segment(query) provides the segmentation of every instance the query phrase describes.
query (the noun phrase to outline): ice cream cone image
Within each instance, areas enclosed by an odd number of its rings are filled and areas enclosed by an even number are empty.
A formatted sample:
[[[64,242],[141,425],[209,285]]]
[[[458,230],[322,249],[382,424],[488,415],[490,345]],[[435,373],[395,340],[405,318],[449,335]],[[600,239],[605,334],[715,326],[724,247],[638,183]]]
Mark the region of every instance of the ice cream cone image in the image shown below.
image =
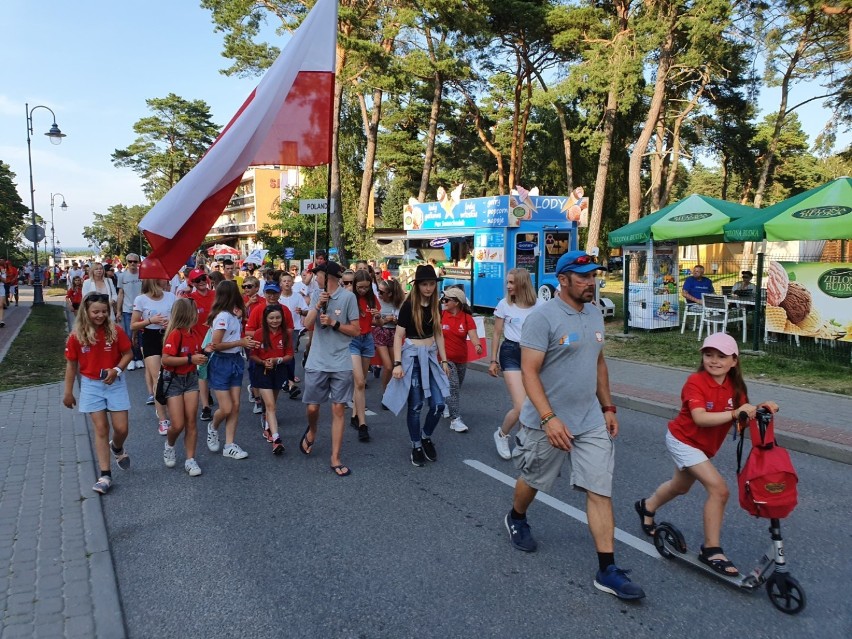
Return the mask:
[[[774,306],[779,307],[787,296],[789,284],[789,277],[785,269],[778,262],[770,262],[767,281],[767,304]]]
[[[825,328],[823,320],[818,310],[812,308],[807,317],[798,323],[798,327],[804,332],[809,334],[814,333],[815,334]]]
[[[811,312],[812,306],[812,302],[811,293],[802,285],[795,282],[789,282],[788,289],[785,297],[778,305],[787,311],[788,319],[795,324],[799,324],[805,320]]]
[[[766,327],[769,332],[785,332],[787,321],[787,312],[782,308],[772,305],[767,305],[765,312]]]

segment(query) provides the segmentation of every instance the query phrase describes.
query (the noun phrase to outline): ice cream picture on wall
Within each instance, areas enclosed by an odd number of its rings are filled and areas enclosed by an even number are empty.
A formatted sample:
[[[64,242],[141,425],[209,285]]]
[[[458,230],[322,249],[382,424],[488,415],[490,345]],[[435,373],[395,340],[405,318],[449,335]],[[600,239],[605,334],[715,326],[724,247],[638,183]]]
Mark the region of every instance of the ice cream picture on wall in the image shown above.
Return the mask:
[[[765,318],[767,331],[831,340],[843,339],[848,334],[844,327],[852,321],[852,308],[842,292],[842,277],[830,274],[848,272],[850,266],[841,264],[776,262],[772,261],[769,266],[767,277]],[[833,285],[835,281],[841,282],[841,285]]]

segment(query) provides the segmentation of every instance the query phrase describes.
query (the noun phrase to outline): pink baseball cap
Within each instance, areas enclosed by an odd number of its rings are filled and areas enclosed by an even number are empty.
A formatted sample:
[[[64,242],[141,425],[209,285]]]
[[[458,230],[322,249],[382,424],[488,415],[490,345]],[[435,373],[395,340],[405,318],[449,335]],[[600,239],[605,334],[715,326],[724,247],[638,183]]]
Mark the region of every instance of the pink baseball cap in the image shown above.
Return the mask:
[[[705,339],[700,350],[702,351],[708,348],[713,348],[725,355],[738,355],[738,346],[736,340],[728,334],[722,332],[718,332],[710,335]]]

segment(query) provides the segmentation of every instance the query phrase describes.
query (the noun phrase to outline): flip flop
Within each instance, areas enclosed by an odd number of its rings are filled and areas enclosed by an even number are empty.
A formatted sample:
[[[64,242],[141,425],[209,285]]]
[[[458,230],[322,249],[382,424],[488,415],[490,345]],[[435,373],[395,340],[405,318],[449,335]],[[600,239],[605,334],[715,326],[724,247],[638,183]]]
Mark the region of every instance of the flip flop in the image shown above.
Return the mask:
[[[339,477],[343,477],[347,476],[351,474],[351,469],[341,464],[342,465],[330,466],[331,470]]]
[[[299,446],[300,451],[305,455],[310,455],[315,441],[310,441],[307,439],[309,432],[309,428],[307,428],[300,441]]]

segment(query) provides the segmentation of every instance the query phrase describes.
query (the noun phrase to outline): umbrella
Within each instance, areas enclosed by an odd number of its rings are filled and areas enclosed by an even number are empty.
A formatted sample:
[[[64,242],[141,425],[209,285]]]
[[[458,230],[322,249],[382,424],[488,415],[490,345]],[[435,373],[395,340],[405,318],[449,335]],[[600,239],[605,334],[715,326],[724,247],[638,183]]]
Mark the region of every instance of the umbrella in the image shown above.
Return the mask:
[[[240,256],[240,251],[233,247],[221,244],[216,244],[207,249],[207,255],[215,257],[228,256],[233,256],[237,257]]]
[[[722,200],[700,195],[691,195],[656,212],[609,233],[609,244],[614,247],[629,244],[640,244],[652,239],[656,241],[671,240],[688,240],[692,243],[711,243],[723,241],[723,226],[732,221],[754,213],[753,208]]]
[[[755,215],[727,224],[723,230],[727,241],[794,241],[848,239],[852,238],[852,178],[842,176],[823,185],[799,194],[759,211]]]

